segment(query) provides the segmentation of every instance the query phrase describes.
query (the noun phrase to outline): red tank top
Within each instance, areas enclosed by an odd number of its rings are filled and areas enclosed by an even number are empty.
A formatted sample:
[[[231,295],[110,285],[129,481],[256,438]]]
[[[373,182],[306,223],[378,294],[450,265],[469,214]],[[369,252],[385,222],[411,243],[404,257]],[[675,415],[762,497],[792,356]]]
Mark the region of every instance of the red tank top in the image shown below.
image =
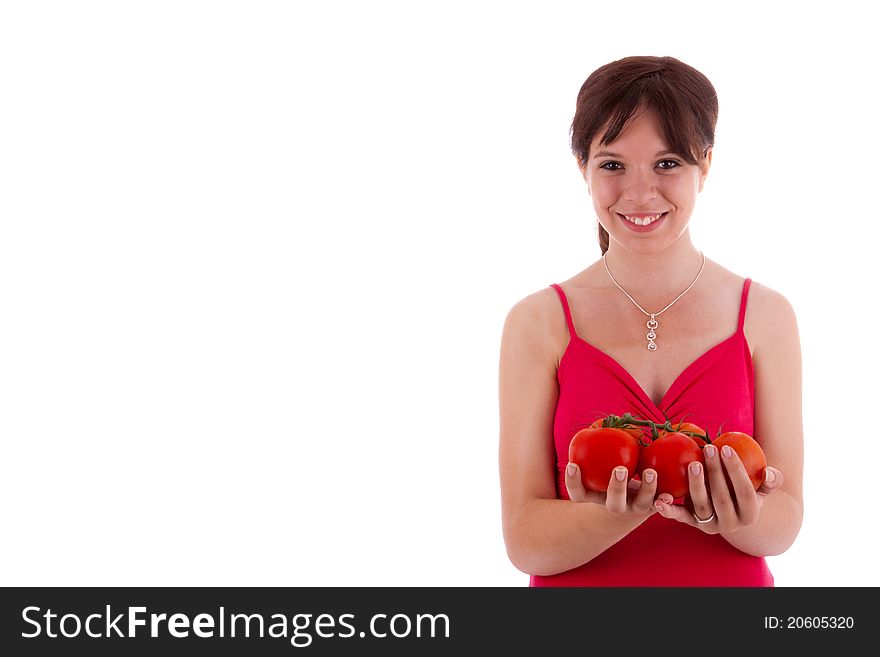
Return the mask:
[[[722,422],[724,431],[741,431],[754,436],[754,371],[750,352],[743,330],[747,297],[751,279],[744,280],[736,332],[701,355],[680,373],[657,405],[619,361],[577,336],[566,296],[559,285],[552,284],[560,298],[570,333],[570,339],[557,370],[559,394],[554,423],[557,497],[569,500],[564,480],[569,444],[574,434],[598,418],[611,414],[622,415],[627,412],[657,422],[686,420],[707,429],[711,436],[716,435]],[[655,513],[635,529],[595,558],[579,567],[551,576],[531,576],[530,586],[773,586],[773,578],[764,558],[749,555],[732,546],[719,535],[711,535]]]

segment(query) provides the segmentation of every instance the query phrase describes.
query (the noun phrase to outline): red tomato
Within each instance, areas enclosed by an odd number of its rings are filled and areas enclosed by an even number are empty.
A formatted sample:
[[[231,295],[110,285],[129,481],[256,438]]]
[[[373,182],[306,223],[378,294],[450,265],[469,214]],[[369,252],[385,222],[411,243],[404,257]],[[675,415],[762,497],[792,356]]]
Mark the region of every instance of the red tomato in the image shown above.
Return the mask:
[[[685,497],[689,491],[687,467],[693,461],[704,463],[702,452],[696,440],[682,433],[672,432],[662,436],[643,449],[640,458],[638,468],[641,477],[644,470],[649,467],[657,472],[657,494],[665,492],[676,498]]]
[[[590,427],[578,431],[572,438],[569,448],[569,461],[578,465],[580,469],[582,483],[586,489],[601,492],[607,491],[613,469],[619,466],[627,467],[628,479],[634,476],[641,447],[635,436],[623,429]]]
[[[764,470],[767,466],[765,454],[759,444],[748,434],[740,432],[726,432],[711,442],[719,450],[726,445],[730,446],[737,454],[742,462],[756,491],[763,483]]]

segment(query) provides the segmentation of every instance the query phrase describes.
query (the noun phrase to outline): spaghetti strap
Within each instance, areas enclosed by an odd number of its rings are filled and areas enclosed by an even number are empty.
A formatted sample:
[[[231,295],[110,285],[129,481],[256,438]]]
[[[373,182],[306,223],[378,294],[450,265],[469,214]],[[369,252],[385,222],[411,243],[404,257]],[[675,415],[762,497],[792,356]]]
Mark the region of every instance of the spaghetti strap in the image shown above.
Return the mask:
[[[571,338],[575,338],[578,337],[574,326],[567,298],[560,285],[553,283],[551,287],[555,288],[562,304]]]
[[[750,278],[746,278],[743,285],[743,289],[741,299],[738,323],[737,332],[742,332],[743,331],[747,300],[751,280]]]

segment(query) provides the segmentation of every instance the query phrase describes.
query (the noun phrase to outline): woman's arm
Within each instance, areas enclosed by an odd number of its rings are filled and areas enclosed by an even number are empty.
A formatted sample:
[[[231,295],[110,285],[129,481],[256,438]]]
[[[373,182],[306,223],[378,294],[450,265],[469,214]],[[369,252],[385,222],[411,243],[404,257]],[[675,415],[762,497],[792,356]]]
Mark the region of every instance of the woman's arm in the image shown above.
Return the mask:
[[[534,575],[549,575],[563,572],[589,561],[615,543],[646,519],[647,515],[614,514],[601,504],[579,503],[557,499],[555,481],[555,451],[553,439],[553,424],[558,394],[557,372],[558,350],[554,349],[552,337],[559,327],[550,322],[558,317],[563,328],[561,307],[552,288],[524,298],[511,309],[505,321],[501,344],[499,383],[500,429],[499,455],[503,533],[508,555],[513,565],[523,572]]]
[[[803,494],[802,489],[803,467],[802,378],[802,364],[799,334],[795,312],[786,297],[761,285],[752,316],[758,320],[753,355],[755,370],[755,436],[765,452],[767,463],[783,473],[783,485],[764,499],[758,520],[753,524],[722,535],[730,544],[747,553],[758,556],[778,555],[790,547],[799,532],[803,516]]]

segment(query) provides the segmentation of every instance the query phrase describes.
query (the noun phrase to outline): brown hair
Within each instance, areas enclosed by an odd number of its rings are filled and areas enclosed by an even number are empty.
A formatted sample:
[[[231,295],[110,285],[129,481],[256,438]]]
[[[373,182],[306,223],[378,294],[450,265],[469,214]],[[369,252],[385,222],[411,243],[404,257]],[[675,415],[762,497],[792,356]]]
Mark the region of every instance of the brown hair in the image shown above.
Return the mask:
[[[583,84],[578,94],[576,109],[570,132],[572,152],[583,167],[589,159],[589,148],[596,134],[606,128],[599,144],[606,145],[617,139],[627,122],[639,107],[644,106],[656,113],[664,136],[671,150],[677,153],[689,164],[699,164],[706,156],[709,148],[714,145],[714,136],[718,113],[718,103],[715,89],[707,77],[695,69],[673,57],[631,56],[607,64],[594,71]],[[603,254],[608,250],[609,235],[600,224],[598,230],[600,247]]]

